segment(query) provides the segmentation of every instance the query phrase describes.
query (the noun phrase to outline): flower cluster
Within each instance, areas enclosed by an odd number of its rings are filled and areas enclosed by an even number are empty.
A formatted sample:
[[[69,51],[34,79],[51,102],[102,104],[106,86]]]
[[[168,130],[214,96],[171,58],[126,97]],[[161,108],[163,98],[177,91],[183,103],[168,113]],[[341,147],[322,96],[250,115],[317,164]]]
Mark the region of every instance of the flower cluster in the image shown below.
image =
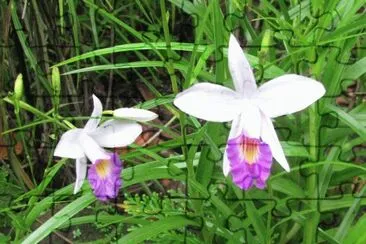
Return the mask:
[[[228,49],[228,63],[235,90],[211,83],[199,83],[178,94],[174,101],[175,106],[187,114],[209,121],[218,122],[232,122],[223,160],[223,170],[225,177],[230,173],[235,184],[242,189],[247,190],[255,186],[261,189],[265,188],[267,179],[271,175],[272,157],[287,171],[291,171],[272,123],[271,118],[296,112],[305,108],[320,98],[325,94],[325,89],[321,83],[310,78],[294,74],[286,74],[269,81],[258,88],[251,67],[235,37],[231,34]],[[93,94],[94,109],[90,119],[83,129],[72,129],[63,134],[55,150],[54,155],[76,159],[76,178],[74,194],[80,190],[87,173],[87,158],[92,163],[88,171],[88,179],[95,195],[103,201],[117,196],[121,183],[120,175],[122,164],[117,153],[106,151],[104,147],[109,148],[122,147],[133,143],[142,131],[142,126],[136,122],[153,120],[158,116],[154,113],[146,110],[130,108],[122,108],[114,111],[114,117],[119,119],[110,119],[99,125],[102,113],[102,106],[100,100]]]

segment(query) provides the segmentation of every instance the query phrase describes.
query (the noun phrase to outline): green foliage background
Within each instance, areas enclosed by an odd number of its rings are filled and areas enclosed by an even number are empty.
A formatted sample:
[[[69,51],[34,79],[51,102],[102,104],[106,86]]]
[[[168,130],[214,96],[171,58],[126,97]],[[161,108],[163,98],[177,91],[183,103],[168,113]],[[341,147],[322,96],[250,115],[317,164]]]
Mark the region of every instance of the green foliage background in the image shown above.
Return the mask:
[[[49,237],[66,242],[72,241],[71,231],[75,231],[77,241],[132,243],[143,241],[205,243],[215,242],[278,243],[364,243],[366,223],[363,207],[366,203],[364,192],[366,124],[365,87],[366,58],[365,41],[366,18],[364,0],[299,1],[295,0],[262,1],[230,0],[195,1],[177,0],[95,1],[91,0],[11,1],[1,0],[0,5],[1,40],[0,57],[0,115],[3,147],[0,172],[1,242],[36,243]],[[305,111],[276,119],[275,124],[291,166],[291,173],[283,172],[277,165],[273,167],[267,190],[241,191],[222,175],[221,156],[227,136],[229,124],[203,123],[178,111],[172,104],[175,94],[199,81],[207,81],[233,87],[227,64],[227,43],[230,32],[234,33],[239,39],[260,83],[286,73],[297,73],[311,77],[322,82],[327,90],[326,96]],[[145,147],[131,146],[133,150],[121,155],[126,164],[122,174],[124,182],[120,198],[108,205],[97,202],[86,181],[81,194],[72,195],[74,164],[73,160],[55,160],[51,155],[60,135],[72,125],[82,127],[90,109],[88,100],[93,92],[102,98],[106,110],[126,106],[135,106],[156,111],[161,115],[162,124],[148,124],[167,135],[167,139],[162,143]],[[59,68],[62,74],[60,98],[52,87],[51,66]],[[24,93],[19,100],[13,90],[14,82],[19,73],[23,75]],[[155,97],[146,101],[138,88],[141,84]],[[166,187],[160,179],[167,179],[178,187]],[[17,154],[14,146],[17,141],[22,145],[21,153]]]

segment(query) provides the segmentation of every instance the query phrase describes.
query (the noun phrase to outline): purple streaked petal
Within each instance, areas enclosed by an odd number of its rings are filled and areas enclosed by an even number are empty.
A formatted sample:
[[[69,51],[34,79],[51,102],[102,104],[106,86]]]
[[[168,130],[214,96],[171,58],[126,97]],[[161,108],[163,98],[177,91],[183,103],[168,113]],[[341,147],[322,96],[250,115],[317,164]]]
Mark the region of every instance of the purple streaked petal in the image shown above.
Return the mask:
[[[255,182],[256,187],[260,189],[264,189],[266,186],[266,185],[265,181],[261,180],[262,179],[257,179]]]
[[[243,132],[242,134],[235,138],[230,139],[228,142],[227,150],[226,150],[228,158],[230,162],[231,173],[233,181],[236,185],[242,189],[247,190],[254,186],[260,189],[265,188],[267,179],[269,178],[272,162],[272,154],[270,149],[268,145],[259,139],[247,137]]]
[[[253,180],[248,174],[243,180],[242,182],[235,182],[234,180],[234,183],[238,185],[239,184],[242,189],[246,190],[250,189],[253,185]]]
[[[116,198],[118,194],[119,190],[122,184],[121,180],[120,175],[122,168],[122,164],[117,153],[111,153],[109,159],[97,160],[95,164],[91,165],[88,171],[88,179],[91,186],[93,190],[94,195],[101,201],[105,201],[111,198]]]

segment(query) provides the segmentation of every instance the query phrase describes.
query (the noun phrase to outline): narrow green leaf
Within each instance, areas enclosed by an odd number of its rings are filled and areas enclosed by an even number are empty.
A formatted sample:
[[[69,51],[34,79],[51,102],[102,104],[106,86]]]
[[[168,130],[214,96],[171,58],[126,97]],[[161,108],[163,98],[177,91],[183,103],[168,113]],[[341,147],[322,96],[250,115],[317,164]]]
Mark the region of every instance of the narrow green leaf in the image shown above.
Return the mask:
[[[356,80],[364,74],[366,73],[366,57],[363,57],[363,58],[359,60],[355,63],[346,68],[342,75],[342,79]]]
[[[147,220],[131,216],[112,215],[110,214],[100,213],[102,214],[86,215],[88,216],[76,217],[71,219],[60,226],[59,229],[66,228],[70,228],[68,227],[86,224],[93,224],[97,223],[99,225],[103,225],[105,226],[118,223],[125,223],[132,224],[145,225],[151,223]]]
[[[340,108],[330,104],[326,105],[328,106],[326,107],[335,112],[338,118],[339,119],[346,124],[356,133],[364,139],[365,142],[366,140],[366,128],[354,118],[349,114],[344,111]],[[336,116],[333,114],[332,114],[332,115]]]
[[[302,188],[297,184],[293,181],[289,179],[283,178],[276,178],[275,180],[271,181],[271,185],[273,189],[273,190],[281,192],[293,197],[303,197],[306,195],[305,194]]]
[[[57,213],[38,228],[31,233],[27,238],[21,242],[24,244],[32,244],[37,243],[41,241],[53,231],[71,218],[76,214],[85,208],[90,204],[95,201],[95,196],[91,193],[87,193],[82,196],[76,200],[69,204]]]
[[[343,243],[350,243],[359,244],[366,243],[366,230],[365,232],[366,226],[366,214],[362,214],[364,215],[359,219],[358,219],[356,224],[352,227],[350,229],[346,234],[346,236]]]
[[[263,243],[266,243],[266,228],[261,215],[254,205],[253,201],[249,200],[244,202],[246,207],[246,212],[253,226],[258,237],[261,241],[259,242]]]
[[[354,220],[357,216],[359,213],[361,199],[366,191],[366,186],[364,186],[360,192],[357,195],[352,205],[348,210],[341,223],[335,236],[335,239],[339,240],[341,242],[343,241],[349,231],[350,228]]]
[[[117,241],[119,243],[127,243],[125,244],[132,243],[130,244],[140,243],[148,240],[156,236],[160,233],[168,231],[173,229],[180,228],[184,227],[189,225],[198,227],[202,224],[182,216],[171,216],[166,218],[152,223],[139,228],[124,236]]]

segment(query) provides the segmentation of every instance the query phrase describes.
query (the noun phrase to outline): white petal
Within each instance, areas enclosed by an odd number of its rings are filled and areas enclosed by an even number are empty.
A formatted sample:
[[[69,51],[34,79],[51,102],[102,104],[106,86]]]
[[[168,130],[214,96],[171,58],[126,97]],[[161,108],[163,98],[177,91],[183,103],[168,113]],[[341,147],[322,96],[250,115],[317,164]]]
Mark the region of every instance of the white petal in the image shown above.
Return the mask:
[[[223,86],[218,85],[209,83],[199,83],[180,93],[176,97],[174,101],[174,105],[184,112],[191,115],[204,120],[218,122],[224,122],[233,120],[240,112],[240,106],[241,96],[236,92],[230,89]]]
[[[80,158],[85,156],[83,149],[79,143],[78,144],[78,139],[82,133],[82,129],[71,129],[63,134],[60,139],[60,140],[57,145],[54,152],[54,156],[69,158],[76,159],[76,158]]]
[[[288,172],[290,171],[290,168],[285,156],[285,155],[280,143],[275,130],[272,123],[271,119],[262,113],[262,123],[261,137],[264,142],[268,144],[271,150],[272,154],[272,155],[281,166]]]
[[[261,127],[261,116],[259,108],[248,101],[245,101],[247,102],[242,103],[242,112],[241,117],[242,115],[241,121],[243,129],[246,135],[246,136],[259,139],[260,135]]]
[[[100,146],[113,148],[114,147],[123,147],[128,145],[134,142],[139,135],[140,135],[142,131],[142,127],[137,123],[133,121],[119,120],[113,120],[113,119],[105,122],[93,132],[94,133],[89,134]]]
[[[95,140],[87,134],[85,133],[81,133],[79,138],[78,139],[78,140],[84,151],[84,152],[89,160],[93,163],[100,159],[106,159],[110,158],[110,156],[103,148],[99,146]]]
[[[228,52],[228,60],[229,68],[233,81],[236,91],[248,98],[255,94],[257,90],[257,86],[255,80],[251,67],[235,37],[231,34],[230,36]]]
[[[84,128],[85,131],[90,132],[96,129],[101,119],[103,108],[100,100],[93,94],[93,102],[94,106],[93,111],[91,117],[88,121]]]
[[[233,120],[230,131],[228,139],[228,141],[231,139],[236,137],[239,136],[242,131],[242,126],[241,116],[239,115],[238,117]],[[230,162],[227,156],[227,152],[226,152],[228,145],[226,145],[226,146],[223,157],[223,172],[226,177],[229,174],[230,170]]]
[[[284,75],[267,82],[259,88],[259,92],[255,100],[255,101],[264,113],[271,118],[296,112],[305,108],[316,101],[325,94],[325,87],[319,82],[310,78],[294,74],[287,74],[289,75]]]
[[[144,109],[128,108],[122,108],[114,110],[113,115],[114,116],[120,118],[138,121],[143,122],[150,121],[155,119],[159,116],[155,113]]]
[[[87,160],[84,156],[83,158],[76,159],[76,179],[74,187],[74,194],[78,193],[79,192],[81,188],[83,183],[86,176],[87,168]]]

